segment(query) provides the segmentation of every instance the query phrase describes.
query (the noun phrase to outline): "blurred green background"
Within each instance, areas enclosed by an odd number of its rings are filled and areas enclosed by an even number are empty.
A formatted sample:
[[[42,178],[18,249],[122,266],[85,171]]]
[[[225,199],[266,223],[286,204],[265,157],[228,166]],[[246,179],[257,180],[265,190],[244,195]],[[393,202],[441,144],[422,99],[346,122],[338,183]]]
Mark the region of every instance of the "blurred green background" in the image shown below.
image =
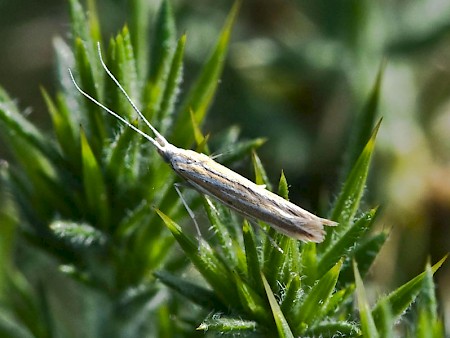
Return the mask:
[[[350,159],[343,158],[342,152],[349,139],[352,124],[363,109],[383,59],[387,59],[379,106],[379,116],[384,118],[377,143],[376,158],[366,196],[368,206],[382,205],[383,215],[378,222],[380,227],[392,229],[390,239],[375,264],[370,277],[377,292],[382,292],[407,280],[422,271],[428,256],[434,263],[450,250],[450,2],[439,0],[386,1],[350,0],[324,1],[248,0],[243,3],[234,31],[231,46],[215,103],[209,113],[204,133],[218,134],[226,126],[237,125],[243,138],[267,137],[268,141],[258,152],[273,182],[277,181],[282,168],[289,180],[292,200],[311,210],[320,211],[339,189],[340,173]],[[45,129],[51,124],[39,88],[40,84],[53,93],[57,87],[53,70],[53,37],[69,38],[68,3],[60,0],[28,1],[4,1],[0,1],[0,36],[1,46],[0,83],[28,114],[29,119]],[[231,6],[231,1],[173,0],[178,32],[188,34],[184,82],[189,83],[208,53]],[[116,33],[128,19],[126,1],[98,1],[98,12],[105,32]],[[450,314],[450,267],[447,262],[436,275],[442,307],[449,328]],[[159,1],[153,1],[154,5],[150,15],[150,21],[159,6]],[[0,144],[1,158],[9,156]],[[250,167],[248,163],[242,163],[241,172]]]

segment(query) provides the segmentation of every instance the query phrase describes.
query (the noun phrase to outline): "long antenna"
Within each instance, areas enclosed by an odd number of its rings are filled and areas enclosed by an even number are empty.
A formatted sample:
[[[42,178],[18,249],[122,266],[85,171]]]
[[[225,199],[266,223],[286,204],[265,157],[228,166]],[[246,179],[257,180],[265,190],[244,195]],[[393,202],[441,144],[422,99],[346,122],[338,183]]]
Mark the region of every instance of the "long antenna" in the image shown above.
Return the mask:
[[[164,145],[166,144],[162,144],[162,145],[150,136],[139,129],[126,120],[115,112],[110,109],[91,96],[81,89],[75,80],[70,67],[68,70],[72,81],[79,92],[91,101],[103,109],[111,115],[136,132],[152,143],[158,150],[163,151]],[[161,137],[163,141],[167,142],[157,131],[156,134],[157,137]],[[127,99],[131,102],[128,95],[125,92]],[[137,110],[139,113],[139,115],[142,119],[142,114]],[[151,127],[152,131],[155,131],[153,127]],[[123,88],[119,85],[123,92]],[[135,107],[134,105],[133,103],[133,107]]]
[[[155,129],[136,106],[128,94],[106,65],[103,59],[101,51],[100,42],[97,43],[98,52],[101,64],[104,69],[108,75],[115,83],[124,95],[135,111],[138,115],[144,122],[152,131],[156,137],[156,139],[162,143],[162,145],[164,145],[168,143],[166,139]]]

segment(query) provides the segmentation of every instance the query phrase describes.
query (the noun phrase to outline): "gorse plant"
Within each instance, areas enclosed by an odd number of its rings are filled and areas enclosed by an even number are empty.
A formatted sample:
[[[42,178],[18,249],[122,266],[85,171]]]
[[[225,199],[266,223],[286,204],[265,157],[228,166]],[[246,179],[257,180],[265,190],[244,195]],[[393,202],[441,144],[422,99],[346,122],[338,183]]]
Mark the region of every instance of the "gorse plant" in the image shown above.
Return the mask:
[[[221,204],[198,194],[187,200],[193,208],[202,206],[208,218],[201,237],[194,237],[192,227],[178,225],[186,213],[172,185],[178,179],[148,142],[128,128],[122,126],[75,90],[66,69],[72,68],[81,88],[131,122],[140,125],[129,103],[101,68],[96,50],[101,34],[93,1],[87,18],[78,0],[71,0],[72,48],[60,39],[55,41],[58,75],[61,88],[54,98],[42,90],[53,124],[54,137],[48,137],[27,120],[4,91],[0,93],[0,123],[3,139],[14,158],[14,163],[2,166],[3,203],[1,217],[2,237],[10,239],[13,225],[18,223],[18,245],[56,258],[61,272],[77,281],[76,294],[85,309],[70,330],[58,321],[68,320],[49,299],[51,282],[28,284],[12,263],[15,251],[10,247],[1,250],[11,260],[2,265],[0,334],[11,337],[142,336],[174,337],[192,336],[196,329],[211,334],[236,334],[255,337],[338,336],[389,337],[418,294],[422,293],[416,324],[408,329],[416,337],[443,336],[443,329],[437,313],[432,274],[443,264],[443,259],[406,284],[369,306],[362,281],[387,238],[387,232],[371,234],[378,208],[361,212],[360,207],[379,124],[373,129],[383,66],[360,119],[349,158],[354,160],[328,215],[340,225],[328,231],[325,241],[319,244],[299,242],[278,233],[261,223],[263,231],[238,217]],[[176,145],[208,153],[208,137],[202,134],[201,126],[216,91],[239,3],[233,6],[215,46],[196,80],[180,100],[183,58],[186,35],[178,37],[169,1],[163,1],[155,24],[151,50],[147,44],[146,1],[135,0],[129,25],[104,46],[106,63],[151,123]],[[272,186],[254,149],[263,143],[262,139],[237,142],[235,133],[225,131],[219,149],[229,149],[219,161],[229,164],[251,154],[257,184]],[[282,173],[277,192],[288,199],[288,182]]]

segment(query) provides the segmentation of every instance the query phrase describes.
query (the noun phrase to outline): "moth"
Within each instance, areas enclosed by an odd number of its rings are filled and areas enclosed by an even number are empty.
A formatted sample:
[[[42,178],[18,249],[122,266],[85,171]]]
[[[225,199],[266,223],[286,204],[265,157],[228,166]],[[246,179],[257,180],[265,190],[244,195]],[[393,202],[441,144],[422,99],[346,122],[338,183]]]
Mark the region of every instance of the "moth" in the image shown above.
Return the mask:
[[[70,69],[69,73],[76,88],[80,93],[147,140],[151,142],[163,159],[170,165],[174,172],[200,193],[205,194],[214,198],[243,216],[252,220],[259,220],[268,224],[278,231],[292,238],[306,242],[319,242],[323,241],[325,233],[323,225],[336,227],[337,223],[331,220],[319,217],[311,213],[268,190],[263,185],[258,185],[214,160],[205,154],[180,148],[168,142],[165,137],[160,134],[142,114],[123,87],[107,67],[102,57],[99,44],[98,51],[101,64],[107,74],[119,88],[141,120],[145,123],[155,136],[153,137],[147,134],[85,92],[78,86]]]

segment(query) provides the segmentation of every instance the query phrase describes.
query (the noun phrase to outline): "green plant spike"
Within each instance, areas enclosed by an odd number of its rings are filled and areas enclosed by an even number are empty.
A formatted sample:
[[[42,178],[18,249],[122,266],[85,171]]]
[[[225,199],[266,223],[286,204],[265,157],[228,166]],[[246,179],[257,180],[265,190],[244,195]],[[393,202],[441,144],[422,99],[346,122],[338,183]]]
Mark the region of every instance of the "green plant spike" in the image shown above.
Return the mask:
[[[322,312],[324,317],[328,316],[332,317],[354,294],[355,289],[354,284],[347,286],[344,288],[340,288],[337,283],[335,292],[330,296],[325,305]],[[325,322],[327,321],[322,321]]]
[[[55,313],[50,307],[47,291],[40,284],[36,289],[27,281],[26,277],[16,270],[10,270],[10,274],[7,276],[6,283],[3,291],[15,297],[3,299],[0,308],[2,314],[0,317],[0,333],[5,337],[52,337],[55,329],[54,319],[51,315]]]
[[[93,41],[100,41],[101,37],[101,28],[97,10],[96,1],[94,0],[87,0],[87,5],[88,20],[89,33],[92,40]]]
[[[101,228],[105,229],[108,225],[109,218],[108,195],[103,177],[103,174],[83,131],[81,133],[81,150],[83,174],[83,181],[86,200],[89,210],[93,211],[92,217],[97,220]]]
[[[264,267],[264,272],[268,277],[267,279],[272,288],[277,292],[279,291],[279,282],[283,283],[287,283],[289,281],[284,280],[285,272],[285,266],[288,262],[290,258],[289,255],[291,242],[296,241],[287,236],[280,234],[276,234],[279,235],[275,238],[274,249],[268,257],[265,257],[266,261]]]
[[[306,287],[312,287],[317,279],[318,260],[317,247],[316,243],[303,243],[300,250],[300,255],[301,261],[300,263],[301,269],[300,273],[304,276],[301,283]]]
[[[252,161],[255,177],[255,183],[259,185],[264,185],[268,190],[272,191],[272,186],[262,163],[256,152],[252,151]]]
[[[52,160],[63,161],[59,154],[50,141],[31,123],[22,115],[12,99],[8,95],[0,86],[0,125],[4,131],[4,135],[9,135],[9,139],[11,142],[11,146],[14,147],[20,142],[27,147],[38,150],[41,153]],[[13,148],[11,152],[16,153]]]
[[[257,294],[262,294],[264,291],[263,282],[262,284],[260,269],[260,259],[258,253],[257,240],[255,234],[251,225],[244,219],[243,230],[243,235],[247,267],[247,276],[251,287],[256,290]]]
[[[427,274],[427,272],[425,271],[400,287],[388,295],[379,299],[377,303],[374,307],[372,311],[372,315],[377,326],[377,328],[380,324],[380,318],[382,317],[381,310],[382,312],[381,305],[384,301],[388,304],[391,309],[392,315],[396,321],[412,303],[416,298],[417,295],[420,291],[423,284],[423,281]],[[431,272],[434,274],[442,265],[449,255],[447,255],[431,267]]]
[[[440,338],[445,336],[443,324],[438,315],[437,307],[437,303],[435,291],[435,284],[433,280],[433,272],[429,260],[426,265],[425,277],[422,283],[422,288],[419,295],[418,308],[418,317],[416,325],[416,338]]]
[[[259,222],[260,226],[262,223],[263,228],[266,233],[266,237],[264,242],[263,261],[264,262],[263,269],[268,276],[277,265],[273,262],[277,261],[281,262],[283,258],[283,248],[282,250],[278,242],[282,241],[285,236],[278,233],[277,231],[261,222]],[[271,191],[272,187],[269,180],[266,172],[259,157],[254,150],[252,153],[252,162],[255,175],[255,183],[259,185],[264,185],[267,189]]]
[[[387,60],[383,59],[379,67],[374,84],[370,93],[361,112],[356,116],[356,120],[354,124],[355,127],[350,138],[347,154],[348,154],[346,167],[351,168],[357,160],[367,141],[368,140],[376,122],[376,118],[377,114],[381,91],[381,87],[385,70],[387,64]],[[345,174],[350,170],[344,170]]]
[[[238,299],[236,299],[236,289],[234,285],[229,283],[230,279],[234,279],[233,275],[226,264],[221,259],[213,249],[203,239],[199,239],[197,243],[184,234],[180,226],[159,210],[155,210],[172,233],[182,248],[185,253],[196,267],[218,296],[220,300],[226,304],[229,304],[239,308],[240,304]]]
[[[102,93],[98,91],[99,87],[96,82],[102,77],[96,75],[95,69],[97,62],[91,62],[91,60],[95,60],[93,56],[91,56],[90,45],[86,41],[81,39],[77,34],[77,37],[74,42],[75,46],[75,55],[76,67],[79,78],[79,82],[82,87],[87,92],[101,101],[102,99]],[[81,101],[83,102],[86,110],[89,107],[98,109],[95,104],[87,100]]]
[[[145,79],[147,78],[149,65],[149,52],[148,48],[150,39],[150,21],[149,19],[152,15],[151,11],[152,7],[152,2],[144,0],[132,0],[128,2],[130,17],[128,21],[130,28],[133,48],[136,56],[136,62],[137,68],[141,71],[138,73],[139,79],[139,83],[144,83]],[[152,46],[156,48],[157,41],[153,41]]]
[[[153,39],[160,42],[151,51],[151,56],[150,58],[152,63],[150,71],[150,79],[164,78],[167,79],[168,69],[170,65],[177,38],[177,32],[171,2],[166,0],[163,0],[159,8],[159,9],[154,30],[154,35]],[[161,83],[165,83],[164,79]]]
[[[154,274],[158,279],[166,285],[194,303],[198,304],[206,310],[214,309],[217,311],[227,311],[226,307],[216,296],[213,292],[198,285],[187,281],[172,274],[166,271],[159,271]]]
[[[337,282],[342,264],[342,259],[333,267],[320,279],[311,288],[302,299],[297,311],[293,316],[298,324],[295,332],[303,333],[307,328],[312,326],[316,323],[321,320],[327,307],[327,302],[332,294]]]
[[[425,276],[424,278],[420,296],[421,297],[420,301],[420,305],[422,309],[426,312],[433,321],[438,319],[437,308],[437,304],[435,292],[435,284],[433,280],[433,271],[430,263],[428,259],[425,271]]]
[[[90,60],[88,51],[86,45],[86,43],[79,38],[75,38],[75,57],[78,77],[80,85],[84,88],[86,92],[101,101],[103,93],[99,90],[100,86],[99,81],[100,77],[95,77],[94,64]],[[81,107],[87,123],[83,126],[90,137],[92,149],[96,156],[100,156],[103,143],[103,141],[106,137],[106,132],[103,114],[99,113],[100,109],[94,103],[83,99]]]
[[[301,249],[302,244],[295,240],[291,239],[288,243],[287,253],[286,260],[283,269],[282,283],[288,283],[291,279],[293,274],[301,273],[302,269],[301,262]]]
[[[83,8],[78,0],[69,0],[71,20],[72,33],[74,37],[78,37],[85,45],[86,51],[86,56],[88,60],[96,60],[97,50],[96,46],[97,42],[101,40],[101,35],[95,2],[94,0],[89,0],[88,5],[90,10],[87,18]],[[92,64],[92,75],[94,79],[100,79],[100,68],[98,62]],[[91,88],[84,86],[87,89],[92,90],[95,88]],[[94,91],[89,91],[90,93],[94,93]]]
[[[82,256],[90,251],[94,247],[100,248],[105,246],[107,242],[107,238],[103,232],[87,224],[82,224],[73,222],[61,221],[54,221],[49,227],[55,235],[69,246],[78,252],[79,255]]]
[[[207,136],[203,135],[199,125],[195,119],[195,113],[192,111],[190,111],[191,123],[194,135],[196,146],[197,144],[197,149],[196,151],[200,153],[204,153],[208,155],[210,155],[210,153],[209,148],[207,143],[208,139],[208,134]]]
[[[353,260],[358,264],[358,268],[360,275],[364,278],[373,262],[377,256],[388,237],[388,235],[385,231],[381,233],[377,234],[370,238],[359,243],[352,254]],[[354,274],[352,265],[345,261],[339,279],[338,283],[341,287],[349,284],[354,283]]]
[[[152,48],[150,57],[151,63],[149,78],[150,78],[150,82],[147,100],[149,103],[148,107],[149,111],[157,114],[161,105],[166,84],[168,84],[168,80],[174,59],[175,48],[177,47],[177,42],[175,22],[171,6],[169,1],[163,1],[160,7],[154,31],[154,41],[158,41],[154,49]],[[162,121],[156,114],[154,121]]]
[[[78,0],[69,0],[70,7],[71,21],[72,34],[76,37],[80,37],[84,41],[92,41],[89,30],[89,25],[85,25],[88,21],[83,8]]]
[[[204,200],[204,205],[209,221],[211,225],[211,229],[214,234],[215,240],[217,240],[218,247],[220,247],[222,252],[225,259],[229,265],[240,270],[240,271],[244,270],[242,264],[239,263],[239,258],[243,256],[243,252],[239,245],[230,233],[222,220],[223,213],[230,212],[225,208],[212,200],[206,196],[202,199]]]
[[[395,325],[395,319],[392,315],[392,313],[389,305],[386,301],[382,301],[380,304],[380,316],[378,321],[377,330],[379,334],[380,337],[395,337],[394,331]]]
[[[45,89],[41,87],[41,92],[47,106],[47,108],[51,116],[53,124],[53,128],[62,151],[66,156],[69,161],[80,154],[75,150],[80,149],[73,146],[80,141],[76,138],[73,126],[69,117],[67,107],[64,107],[64,101],[61,95],[58,95],[57,98],[59,105],[55,104]],[[62,106],[62,110],[58,108]]]
[[[279,182],[278,190],[278,194],[282,197],[287,200],[289,200],[289,190],[287,180],[285,176],[283,171],[282,170]]]
[[[117,186],[112,187],[111,191],[117,189],[122,185],[132,184],[136,176],[135,166],[137,165],[137,156],[133,156],[136,152],[138,148],[135,144],[136,142],[135,133],[130,128],[126,128],[116,134],[115,138],[107,148],[107,152],[104,159],[105,171],[109,177],[113,177],[117,179]]]
[[[257,138],[250,140],[244,140],[237,143],[236,144],[237,140],[232,141],[226,140],[220,148],[215,152],[220,154],[219,162],[225,165],[237,162],[244,157],[249,155],[264,144],[266,140],[265,138]]]
[[[238,296],[240,301],[241,307],[248,317],[256,320],[260,323],[266,323],[270,320],[270,316],[267,311],[267,303],[265,299],[261,296],[250,286],[237,275],[237,273],[234,273],[234,283],[236,286]]]
[[[186,41],[186,36],[184,33],[178,41],[172,60],[163,91],[159,108],[155,110],[159,121],[159,129],[162,134],[166,134],[169,128],[169,126],[173,124],[173,115],[175,108],[175,104],[179,94],[179,88],[182,80],[183,62],[184,52]]]
[[[278,333],[278,337],[283,338],[295,338],[290,327],[276,300],[268,282],[263,274],[261,274],[261,278],[269,301],[276,327]]]
[[[337,332],[342,337],[361,337],[361,332],[358,326],[354,323],[349,322],[341,320],[342,321],[332,322],[334,321],[320,323],[307,330],[304,335],[306,337],[312,337],[333,338],[337,337]]]
[[[225,317],[221,317],[214,315],[205,319],[197,328],[197,330],[202,331],[213,331],[220,332],[223,334],[231,333],[235,334],[238,332],[249,332],[256,333],[258,328],[257,322],[249,320]]]
[[[290,314],[295,314],[299,313],[299,306],[301,305],[300,296],[303,292],[302,288],[301,276],[297,274],[290,279],[286,285],[284,295],[280,303],[280,307],[283,312],[287,315],[288,319],[293,321],[297,318],[291,318]]]
[[[173,143],[178,145],[187,144],[191,144],[193,140],[193,132],[185,127],[189,124],[189,110],[195,111],[195,120],[201,125],[215,93],[224,63],[225,56],[227,51],[231,33],[241,2],[237,0],[234,4],[227,18],[216,45],[206,63],[202,68],[202,71],[181,105],[177,119],[174,126],[172,135]]]
[[[353,223],[342,236],[338,239],[330,246],[326,250],[320,257],[318,265],[318,276],[320,277],[334,265],[343,256],[352,257],[352,253],[359,245],[361,237],[372,227],[376,218],[378,208],[371,210],[363,215],[360,219]]]
[[[374,130],[371,137],[367,143],[363,151],[353,167],[345,182],[343,187],[336,201],[330,218],[339,222],[339,226],[333,229],[333,237],[340,236],[348,229],[359,207],[359,204],[363,194],[367,178],[370,163],[375,144],[375,140],[382,120],[380,120]],[[329,245],[331,236],[328,236],[323,246],[324,250]]]
[[[357,301],[361,324],[361,332],[364,337],[374,338],[378,338],[379,336],[375,322],[367,300],[364,285],[355,262],[353,262],[353,266],[355,275],[356,291]]]
[[[142,106],[141,102],[142,100],[141,86],[138,81],[138,71],[136,67],[136,62],[134,53],[128,28],[125,26],[119,34],[115,38],[110,40],[106,61],[110,69],[138,107]],[[117,86],[105,73],[103,73],[105,89],[105,104],[112,107],[123,116],[129,119],[132,116],[136,116],[133,108]]]
[[[299,269],[299,245],[298,241],[277,232],[268,230],[265,241],[264,254],[264,271],[268,281],[272,288],[278,291],[279,288],[278,283],[288,283],[291,277],[291,271],[298,271],[297,266]],[[267,181],[267,176],[258,157],[254,154],[255,171],[257,174],[257,180]],[[288,200],[288,184],[283,172],[279,180],[278,194]]]

